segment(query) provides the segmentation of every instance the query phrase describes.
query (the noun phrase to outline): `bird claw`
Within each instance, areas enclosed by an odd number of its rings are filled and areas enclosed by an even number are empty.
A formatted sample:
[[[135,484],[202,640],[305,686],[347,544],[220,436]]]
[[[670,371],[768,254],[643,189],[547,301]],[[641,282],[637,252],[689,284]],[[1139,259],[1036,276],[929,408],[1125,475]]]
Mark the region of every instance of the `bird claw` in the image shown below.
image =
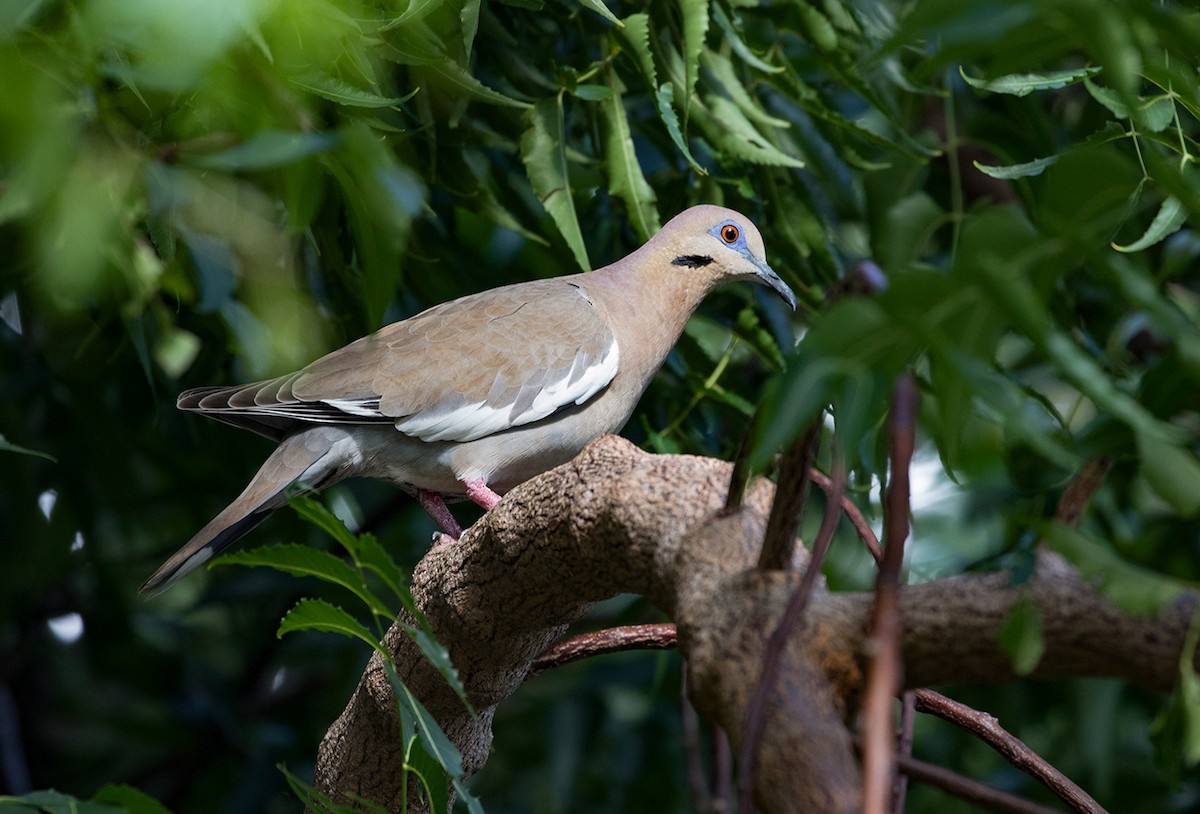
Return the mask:
[[[440,531],[432,533],[431,547],[436,547],[442,545],[453,544],[458,542],[457,538]]]

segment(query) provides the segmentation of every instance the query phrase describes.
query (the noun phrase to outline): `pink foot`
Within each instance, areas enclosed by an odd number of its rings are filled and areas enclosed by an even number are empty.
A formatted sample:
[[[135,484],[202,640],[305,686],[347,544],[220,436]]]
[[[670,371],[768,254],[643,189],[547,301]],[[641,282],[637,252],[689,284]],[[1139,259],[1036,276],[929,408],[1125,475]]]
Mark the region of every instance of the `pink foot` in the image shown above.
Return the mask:
[[[482,479],[475,479],[477,480],[462,481],[463,486],[465,487],[467,496],[474,502],[486,510],[490,510],[501,500],[501,496],[490,489]]]
[[[417,495],[420,504],[435,521],[445,534],[441,536],[448,537],[450,541],[455,541],[462,535],[462,529],[452,514],[441,496],[437,493],[424,490],[418,490]],[[435,533],[434,543],[442,542]]]

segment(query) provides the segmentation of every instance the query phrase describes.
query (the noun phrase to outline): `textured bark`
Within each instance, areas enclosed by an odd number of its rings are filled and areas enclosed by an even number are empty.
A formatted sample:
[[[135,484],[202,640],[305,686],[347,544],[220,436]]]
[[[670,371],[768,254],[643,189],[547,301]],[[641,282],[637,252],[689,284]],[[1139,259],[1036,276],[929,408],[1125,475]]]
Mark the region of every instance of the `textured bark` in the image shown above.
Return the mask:
[[[693,703],[739,742],[763,649],[801,575],[796,571],[760,571],[754,568],[774,493],[770,482],[753,483],[738,513],[722,517],[730,465],[707,458],[649,455],[617,437],[596,440],[576,460],[518,487],[454,544],[434,546],[413,572],[413,592],[439,640],[448,647],[478,713],[473,718],[402,632],[394,627],[386,637],[402,676],[462,751],[467,772],[479,770],[488,754],[494,708],[521,685],[534,659],[594,602],[625,592],[641,593],[676,621]],[[901,597],[906,687],[925,686],[947,681],[995,681],[1013,678],[1011,660],[994,643],[1008,612],[1024,590],[1041,611],[1047,650],[1033,677],[1109,675],[1157,689],[1172,687],[1194,599],[1188,596],[1157,617],[1140,619],[1122,614],[1053,555],[1043,555],[1036,578],[1022,588],[1010,588],[1006,575],[963,576],[906,588]],[[819,588],[813,595],[804,623],[788,644],[759,754],[755,799],[763,812],[847,812],[858,809],[861,780],[848,725],[861,689],[871,594],[834,594]],[[342,802],[357,794],[396,811],[402,806],[402,753],[396,740],[395,704],[379,658],[371,661],[346,709],[326,734],[318,755],[316,785]]]

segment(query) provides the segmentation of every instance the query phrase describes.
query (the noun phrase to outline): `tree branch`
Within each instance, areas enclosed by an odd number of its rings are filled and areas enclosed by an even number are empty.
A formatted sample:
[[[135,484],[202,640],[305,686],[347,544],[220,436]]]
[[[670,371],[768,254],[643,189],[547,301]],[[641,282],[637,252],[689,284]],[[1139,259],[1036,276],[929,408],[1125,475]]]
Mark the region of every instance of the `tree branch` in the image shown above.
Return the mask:
[[[719,517],[729,480],[729,465],[697,457],[651,455],[616,437],[596,440],[575,460],[513,490],[456,544],[433,547],[414,570],[411,590],[440,642],[448,647],[478,714],[471,715],[402,630],[395,626],[385,637],[402,677],[463,753],[466,772],[478,771],[489,751],[494,708],[522,683],[535,658],[595,601],[623,592],[639,592],[676,622],[692,700],[701,714],[727,731],[736,749],[741,743],[749,700],[769,633],[777,627],[802,574],[754,569],[773,493],[768,481],[754,480],[738,513]],[[756,802],[763,812],[856,812],[862,782],[847,723],[861,693],[871,594],[817,591],[782,655],[781,680],[769,698],[769,717],[755,780]],[[1032,677],[1109,674],[1161,691],[1173,687],[1195,597],[1190,595],[1151,619],[1123,615],[1055,555],[1042,554],[1036,575],[1021,588],[1038,606],[1047,650]],[[907,685],[919,687],[946,681],[994,681],[1014,678],[1010,658],[996,644],[998,631],[1019,595],[1003,574],[957,576],[903,589],[901,645]],[[396,740],[396,706],[379,658],[373,658],[341,717],[332,725],[320,747],[315,785],[345,804],[355,793],[393,810],[402,806],[403,752]]]

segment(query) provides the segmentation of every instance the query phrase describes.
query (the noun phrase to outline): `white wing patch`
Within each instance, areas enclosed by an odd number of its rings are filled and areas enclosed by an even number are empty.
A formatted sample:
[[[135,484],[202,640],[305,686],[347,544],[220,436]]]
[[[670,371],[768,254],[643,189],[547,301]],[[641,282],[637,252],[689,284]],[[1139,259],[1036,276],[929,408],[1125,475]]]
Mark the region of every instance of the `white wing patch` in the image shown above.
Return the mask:
[[[608,385],[616,375],[619,361],[619,349],[614,338],[599,361],[588,366],[582,353],[576,356],[571,367],[547,381],[535,378],[526,381],[513,403],[491,404],[486,400],[444,411],[428,411],[397,421],[396,426],[401,432],[428,442],[439,441],[467,442],[515,427],[537,421],[570,404],[582,404]],[[341,404],[337,404],[339,409],[348,409]]]
[[[349,414],[373,418],[382,418],[378,397],[358,399],[324,399],[322,402],[338,410]]]

